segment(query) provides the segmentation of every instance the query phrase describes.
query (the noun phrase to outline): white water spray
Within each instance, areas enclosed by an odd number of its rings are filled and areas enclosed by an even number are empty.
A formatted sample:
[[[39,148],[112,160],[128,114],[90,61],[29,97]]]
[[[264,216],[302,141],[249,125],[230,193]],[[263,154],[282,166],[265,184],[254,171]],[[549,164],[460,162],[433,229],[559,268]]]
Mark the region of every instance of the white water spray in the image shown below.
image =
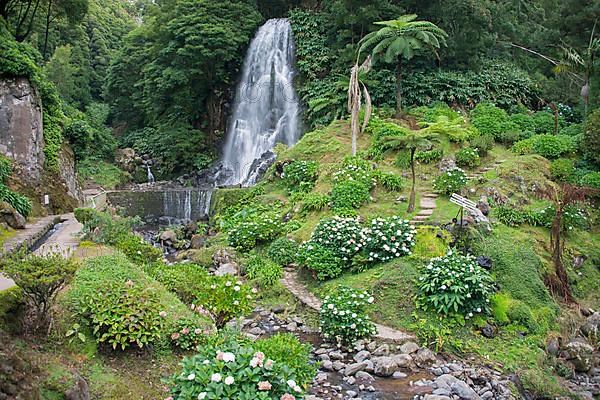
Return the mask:
[[[294,68],[294,45],[290,22],[286,19],[270,19],[260,28],[251,43],[244,62],[242,75],[236,93],[232,117],[229,123],[222,161],[223,168],[227,176],[222,184],[249,186],[255,183],[261,173],[274,158],[272,150],[276,143],[282,143],[291,146],[299,140],[299,130],[298,126],[299,112],[298,99],[293,86]]]

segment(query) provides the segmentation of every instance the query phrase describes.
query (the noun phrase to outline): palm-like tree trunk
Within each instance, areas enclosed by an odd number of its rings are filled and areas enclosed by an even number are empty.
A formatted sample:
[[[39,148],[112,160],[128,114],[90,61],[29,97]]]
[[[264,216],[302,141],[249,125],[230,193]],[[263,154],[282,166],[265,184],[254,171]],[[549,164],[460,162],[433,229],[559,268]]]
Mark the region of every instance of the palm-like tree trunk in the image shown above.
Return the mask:
[[[402,63],[400,57],[398,57],[398,61],[396,69],[396,117],[400,119],[402,112],[402,85],[401,87],[402,79]]]
[[[410,149],[410,162],[412,178],[412,185],[407,212],[410,213],[414,211],[416,198],[416,178],[414,161],[414,157],[416,150],[416,149],[412,148],[414,149]]]

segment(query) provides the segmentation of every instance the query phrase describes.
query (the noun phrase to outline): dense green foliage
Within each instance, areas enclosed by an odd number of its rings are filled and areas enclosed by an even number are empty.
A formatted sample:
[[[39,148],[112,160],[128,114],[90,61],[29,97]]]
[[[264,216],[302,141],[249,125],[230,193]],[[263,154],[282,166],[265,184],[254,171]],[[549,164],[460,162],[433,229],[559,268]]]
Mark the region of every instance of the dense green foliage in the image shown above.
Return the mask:
[[[357,340],[363,338],[368,338],[376,333],[376,328],[365,311],[365,308],[374,301],[373,297],[366,291],[360,291],[346,287],[340,287],[331,294],[325,297],[320,312],[320,323],[321,331],[325,337],[347,344],[351,344]]]

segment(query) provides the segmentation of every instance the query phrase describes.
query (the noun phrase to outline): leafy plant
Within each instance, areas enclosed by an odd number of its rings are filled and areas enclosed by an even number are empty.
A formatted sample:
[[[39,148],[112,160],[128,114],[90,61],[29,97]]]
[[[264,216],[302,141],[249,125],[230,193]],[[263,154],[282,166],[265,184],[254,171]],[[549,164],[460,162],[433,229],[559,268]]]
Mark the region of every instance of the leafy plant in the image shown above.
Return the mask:
[[[201,291],[197,293],[196,304],[200,305],[211,314],[217,328],[223,328],[227,322],[236,317],[244,315],[248,313],[252,310],[252,294],[253,290],[250,286],[239,281],[234,277],[226,275],[224,276],[209,276],[206,282],[206,287],[210,289]]]
[[[347,181],[339,182],[334,185],[331,195],[331,199],[332,209],[335,211],[351,209],[357,209],[370,200],[371,197],[369,187],[362,182],[358,181],[349,180]]]
[[[479,155],[476,149],[472,148],[463,148],[456,153],[456,163],[458,166],[471,167],[471,168],[479,166],[481,162]]]
[[[2,155],[0,155],[0,183],[3,183],[12,173],[12,161]]]
[[[86,341],[86,337],[85,334],[81,331],[81,327],[79,323],[74,323],[69,330],[65,333],[65,337],[69,338],[69,343],[74,343],[72,342],[76,339],[83,343],[87,342]]]
[[[206,342],[207,336],[212,333],[212,331],[201,328],[194,319],[179,319],[174,324],[171,330],[170,336],[171,342],[174,347],[185,351],[194,350],[201,344]]]
[[[534,152],[550,159],[557,158],[566,153],[574,152],[576,148],[575,142],[571,136],[551,135],[546,134],[535,136],[533,147]]]
[[[294,161],[284,166],[282,177],[285,184],[290,192],[299,191],[306,192],[310,192],[314,186],[314,184],[318,177],[319,164],[315,161]]]
[[[180,263],[166,264],[161,262],[151,265],[149,275],[154,279],[159,282],[168,290],[176,294],[181,301],[187,304],[191,304],[199,291],[206,290],[206,281],[209,275],[207,270],[202,266],[192,263]]]
[[[434,149],[432,150],[420,151],[416,152],[415,156],[415,160],[421,163],[426,164],[430,164],[438,161],[442,159],[443,155],[443,150],[439,149]]]
[[[490,135],[486,135],[482,134],[482,135],[476,137],[470,140],[470,146],[476,149],[480,157],[485,157],[488,153],[493,147],[494,143],[494,138]]]
[[[560,182],[568,182],[573,180],[575,173],[574,161],[570,159],[560,158],[552,162],[550,168],[550,173],[553,179],[554,180]]]
[[[479,132],[475,127],[467,125],[464,119],[461,117],[451,120],[444,116],[440,116],[435,122],[426,124],[426,127],[422,129],[428,133],[447,137],[451,141],[460,143],[479,136]]]
[[[334,217],[332,218],[322,219],[315,228],[308,243],[312,243],[317,244],[329,249],[340,258],[345,261],[349,261],[353,255],[359,252],[363,248],[366,238],[361,226],[357,219],[352,218]]]
[[[372,220],[368,228],[363,229],[362,235],[364,239],[363,253],[369,262],[385,262],[395,258],[411,254],[411,250],[415,243],[416,230],[409,222],[397,216],[386,218],[376,218]]]
[[[208,344],[199,348],[196,356],[184,358],[181,364],[181,372],[171,377],[171,389],[170,393],[173,398],[197,399],[202,400],[234,399],[247,400],[255,399],[270,400],[298,400],[302,398],[304,390],[296,381],[297,376],[294,370],[284,362],[277,362],[267,357],[263,352],[255,350],[252,344],[240,343],[232,339]],[[296,365],[309,360],[294,360]]]
[[[79,265],[77,262],[57,252],[52,252],[43,256],[32,254],[27,254],[22,251],[9,256],[5,256],[0,259],[0,271],[15,282],[22,291],[29,306],[33,312],[32,332],[47,332],[47,327],[50,322],[50,314],[57,295],[72,279]]]
[[[450,194],[458,192],[467,185],[468,179],[464,171],[459,168],[455,168],[443,173],[436,178],[433,185],[434,189],[444,194]]]
[[[342,164],[342,168],[333,174],[333,179],[334,185],[342,182],[351,181],[363,183],[369,191],[376,182],[372,175],[373,175],[373,167],[370,162],[357,156],[350,156],[345,158]]]
[[[342,273],[345,263],[336,253],[328,248],[317,243],[307,242],[307,243],[300,245],[297,255],[297,260],[298,265],[306,267],[314,273],[319,280],[324,280],[337,277]]]
[[[374,174],[376,180],[378,184],[388,191],[397,192],[401,191],[404,186],[404,181],[402,177],[393,173],[389,172],[384,172],[377,169]]]
[[[502,223],[508,226],[515,227],[521,225],[525,220],[523,213],[519,210],[511,206],[503,205],[494,208],[493,211],[495,217]]]
[[[266,358],[272,359],[275,363],[286,364],[289,368],[295,372],[297,384],[301,387],[307,387],[312,381],[317,371],[317,364],[310,360],[311,347],[310,344],[303,343],[291,333],[285,333],[281,334],[277,334],[266,339],[258,340],[253,344],[256,350],[264,353]]]
[[[245,269],[246,276],[251,280],[255,280],[263,287],[267,287],[272,286],[282,278],[283,274],[283,270],[281,265],[270,260],[257,255],[252,255],[247,262]]]
[[[480,103],[472,110],[471,115],[472,124],[479,130],[482,135],[490,135],[497,139],[499,139],[502,133],[510,129],[511,125],[507,113],[503,110],[489,103],[483,102]]]
[[[282,266],[286,266],[294,262],[296,255],[298,251],[298,244],[294,241],[285,237],[282,237],[272,242],[268,249],[267,255],[276,263]]]
[[[590,172],[582,177],[581,181],[581,185],[596,189],[600,189],[600,172]]]
[[[329,195],[322,193],[312,192],[305,195],[302,199],[301,211],[304,213],[315,211],[320,211],[326,208],[330,204],[331,198]]]
[[[359,339],[368,338],[376,333],[376,328],[366,313],[365,308],[374,302],[373,298],[367,291],[361,291],[346,287],[339,287],[332,294],[325,297],[320,310],[320,327],[321,331],[326,338],[333,339],[345,344],[351,344]]]
[[[244,251],[248,251],[255,247],[258,243],[268,242],[280,234],[283,227],[283,223],[278,212],[266,212],[261,214],[250,214],[245,217],[236,226],[229,230],[228,235],[228,241],[231,246]]]
[[[0,182],[0,201],[5,201],[24,217],[28,217],[31,212],[32,204],[30,200],[25,196],[19,193],[15,192],[11,190],[4,184]]]
[[[419,306],[443,315],[457,314],[469,319],[479,314],[487,314],[490,310],[490,297],[494,291],[493,281],[489,273],[479,265],[473,256],[464,256],[454,251],[450,251],[444,256],[431,259],[429,263],[420,269],[417,284]]]

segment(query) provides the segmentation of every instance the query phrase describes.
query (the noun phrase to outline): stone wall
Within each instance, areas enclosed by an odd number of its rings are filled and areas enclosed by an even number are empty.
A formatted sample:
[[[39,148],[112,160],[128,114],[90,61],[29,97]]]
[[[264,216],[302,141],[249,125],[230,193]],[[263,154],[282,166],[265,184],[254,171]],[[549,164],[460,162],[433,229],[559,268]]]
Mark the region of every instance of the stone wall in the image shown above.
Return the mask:
[[[15,167],[22,178],[37,183],[41,182],[44,163],[44,146],[43,129],[42,106],[40,98],[35,89],[26,78],[8,78],[0,80],[0,152],[15,161]]]

